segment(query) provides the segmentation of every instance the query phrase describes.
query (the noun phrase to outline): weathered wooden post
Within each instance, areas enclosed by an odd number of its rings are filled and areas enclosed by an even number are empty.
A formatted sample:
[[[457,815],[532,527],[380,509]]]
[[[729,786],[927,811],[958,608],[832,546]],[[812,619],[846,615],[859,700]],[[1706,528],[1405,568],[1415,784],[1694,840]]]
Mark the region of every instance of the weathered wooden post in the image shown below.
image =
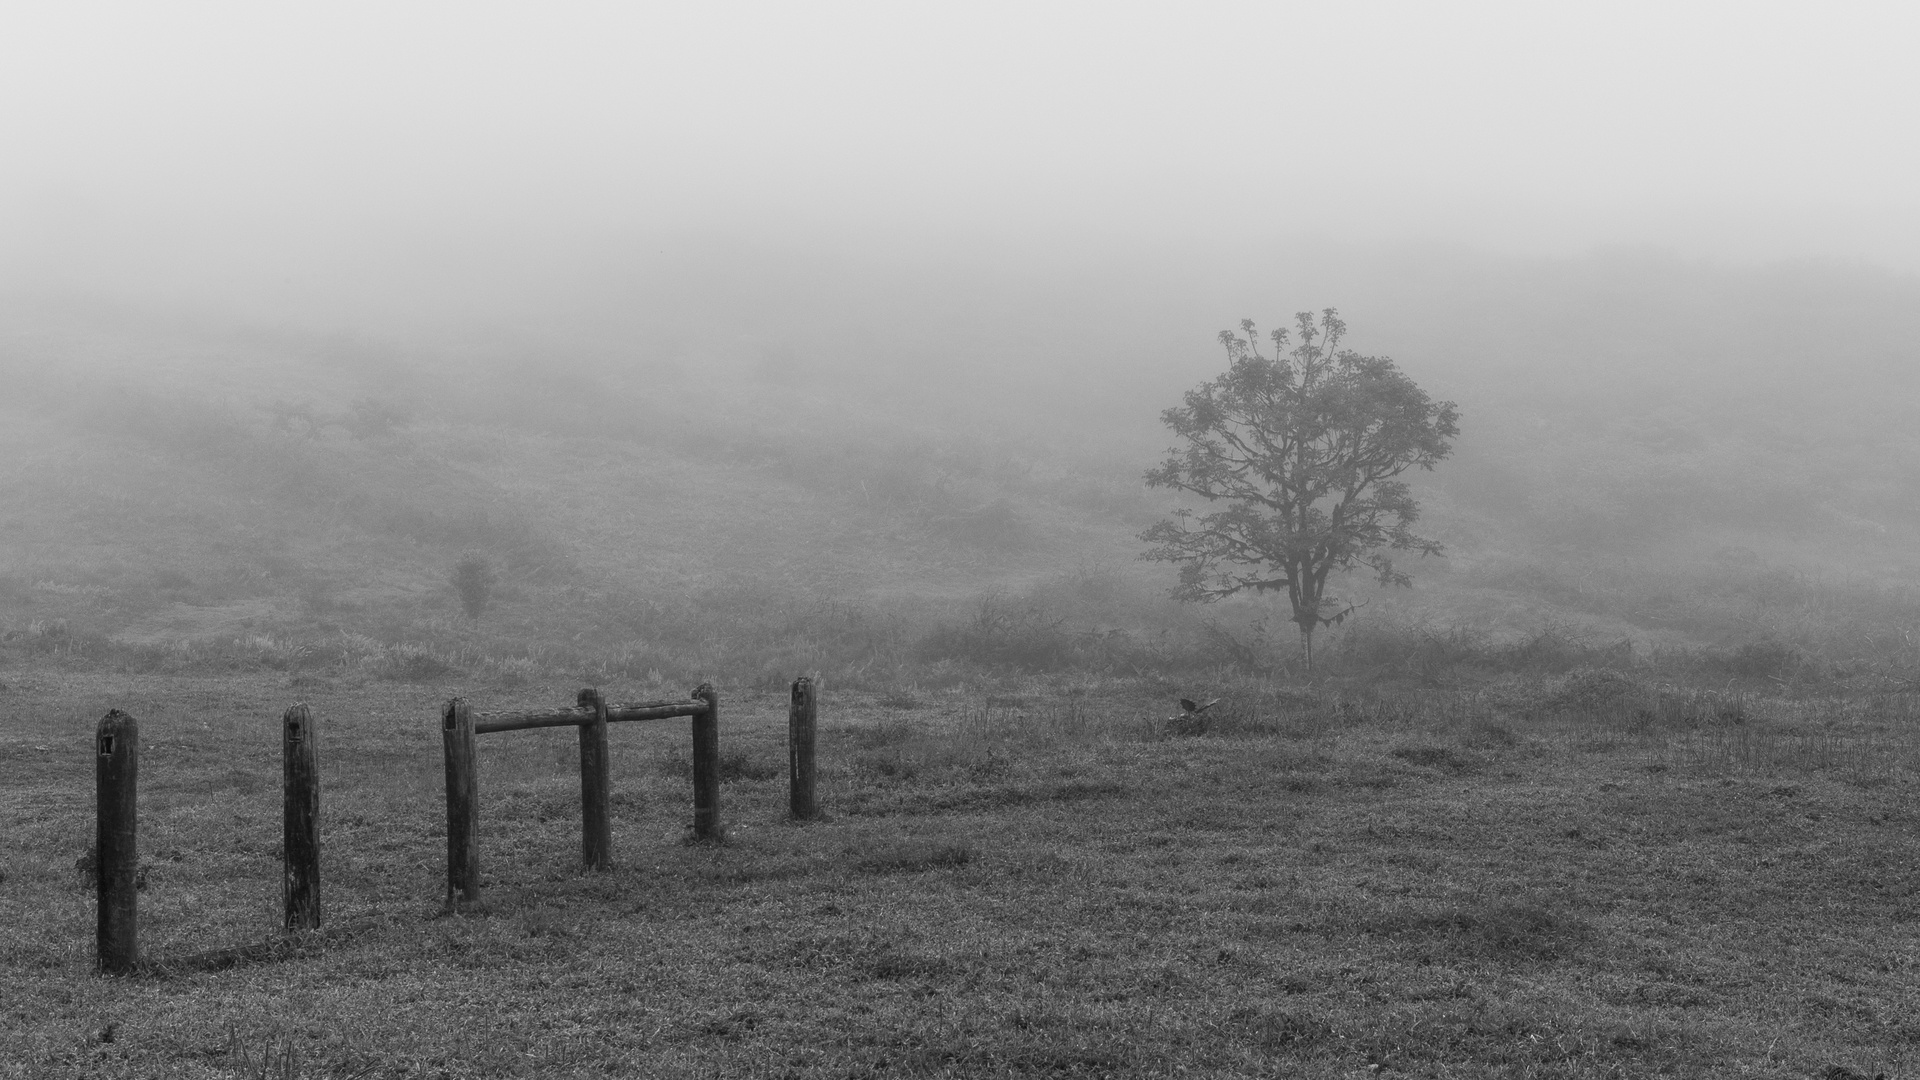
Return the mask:
[[[298,703],[287,710],[283,718],[283,890],[286,931],[315,930],[321,925],[319,812],[319,778],[317,758],[317,732],[307,705]]]
[[[449,910],[459,911],[479,904],[481,899],[478,852],[477,817],[477,784],[473,721],[465,698],[454,698],[447,703],[443,712],[447,814],[448,877],[446,902]]]
[[[819,816],[816,801],[816,727],[817,713],[816,686],[812,677],[802,676],[792,683],[789,720],[790,780],[790,815],[797,820],[810,820]]]
[[[98,723],[96,749],[97,832],[95,845],[97,908],[97,965],[105,973],[128,973],[137,965],[137,810],[138,724],[134,717],[114,708]]]
[[[593,719],[579,724],[580,770],[582,806],[582,847],[583,867],[588,870],[605,869],[611,865],[611,843],[609,777],[608,708],[603,696],[596,688],[580,690],[576,700],[580,708],[593,710]]]
[[[711,683],[703,683],[693,691],[692,697],[704,702],[705,708],[691,717],[694,812],[694,836],[696,840],[715,841],[722,839],[719,802],[720,793],[718,737],[718,695]]]

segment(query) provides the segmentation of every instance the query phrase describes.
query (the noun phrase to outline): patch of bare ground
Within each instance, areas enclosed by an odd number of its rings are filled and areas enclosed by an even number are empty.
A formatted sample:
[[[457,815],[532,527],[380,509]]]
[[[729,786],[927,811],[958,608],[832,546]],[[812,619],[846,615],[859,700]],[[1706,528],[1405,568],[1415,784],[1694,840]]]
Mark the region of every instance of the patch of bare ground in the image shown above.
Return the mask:
[[[1913,797],[1920,754],[1913,699],[1684,701],[1598,679],[1392,696],[1354,688],[1221,685],[1206,729],[1172,728],[1144,683],[1028,685],[823,699],[821,823],[786,822],[782,695],[728,699],[723,730],[725,845],[689,845],[685,721],[620,725],[613,734],[615,869],[581,873],[573,733],[551,730],[483,735],[479,751],[484,911],[446,917],[437,702],[458,688],[424,683],[103,676],[10,671],[0,743],[0,1076],[600,1076],[1738,1076],[1903,1075],[1920,1066],[1920,843]],[[141,719],[142,975],[107,979],[92,973],[90,731],[109,706]],[[325,929],[296,941],[279,937],[279,718],[292,700],[308,700],[322,727]],[[527,707],[572,701],[571,686],[522,685],[481,707]]]

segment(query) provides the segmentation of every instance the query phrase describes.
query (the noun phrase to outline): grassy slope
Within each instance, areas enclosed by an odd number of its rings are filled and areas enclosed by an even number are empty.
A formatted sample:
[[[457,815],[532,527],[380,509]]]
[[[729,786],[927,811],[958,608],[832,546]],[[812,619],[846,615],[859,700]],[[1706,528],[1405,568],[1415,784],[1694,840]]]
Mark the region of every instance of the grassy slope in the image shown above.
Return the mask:
[[[457,666],[546,657],[585,672],[603,664],[774,683],[803,666],[914,677],[899,649],[935,621],[974,618],[983,593],[1077,632],[1173,633],[1190,655],[1207,656],[1202,620],[1214,620],[1244,641],[1266,604],[1180,612],[1157,598],[1169,572],[1137,563],[1135,533],[1164,506],[1118,464],[1069,463],[887,421],[842,425],[831,401],[757,383],[703,389],[681,377],[687,399],[730,397],[718,415],[662,405],[641,376],[578,385],[504,376],[416,399],[416,420],[397,433],[360,439],[331,426],[314,438],[274,428],[266,407],[291,387],[324,412],[341,413],[362,384],[335,355],[305,356],[297,338],[242,343],[230,356],[199,336],[198,375],[231,395],[192,401],[128,375],[96,385],[45,372],[9,401],[0,500],[20,511],[0,520],[0,619],[15,632],[61,622],[135,645],[172,648],[263,635],[331,663],[356,647],[328,635],[357,634],[370,649],[418,646]],[[1557,624],[1597,641],[1634,640],[1641,649],[1778,640],[1825,658],[1909,662],[1916,605],[1897,557],[1899,530],[1861,539],[1814,523],[1799,533],[1668,522],[1633,544],[1584,520],[1640,522],[1604,484],[1566,494],[1549,467],[1572,454],[1645,455],[1632,440],[1602,431],[1561,447],[1502,432],[1496,412],[1476,459],[1427,486],[1427,527],[1453,554],[1417,565],[1418,589],[1384,594],[1353,582],[1366,621],[1514,638]],[[459,618],[447,572],[462,550],[483,551],[504,573],[490,617],[477,626]],[[823,603],[852,611],[863,627],[851,642],[768,657]],[[1477,485],[1506,461],[1548,471],[1528,482],[1553,498],[1495,496]],[[1870,576],[1840,577],[1811,550],[1840,551]],[[1273,651],[1286,650],[1284,620],[1268,619]],[[881,638],[896,646],[873,667]],[[573,403],[595,401],[589,422]]]
[[[770,281],[686,278],[682,311],[651,311],[642,335],[614,316],[629,299],[582,299],[573,333],[417,350],[72,307],[5,306],[0,414],[0,633],[53,624],[159,648],[267,635],[269,650],[324,659],[413,646],[456,666],[544,663],[771,682],[796,665],[913,679],[914,657],[872,643],[915,641],[933,622],[976,619],[983,594],[1074,632],[1169,634],[1192,664],[1219,662],[1204,622],[1283,655],[1285,625],[1269,617],[1270,644],[1249,630],[1266,604],[1180,612],[1158,600],[1171,571],[1137,563],[1135,533],[1169,502],[1137,486],[1160,441],[1151,417],[1179,391],[1153,350],[1214,278],[1255,281],[1229,266],[1181,283],[1086,268],[1086,282],[1052,276],[870,281],[848,268],[818,296]],[[1733,272],[1629,254],[1536,265],[1460,257],[1347,254],[1316,271],[1365,313],[1354,343],[1400,353],[1424,384],[1462,402],[1466,428],[1455,459],[1422,481],[1426,530],[1448,544],[1450,559],[1418,565],[1416,590],[1381,594],[1356,581],[1362,625],[1401,624],[1514,640],[1551,626],[1640,649],[1778,642],[1822,658],[1911,667],[1919,618],[1910,282],[1815,266]],[[314,439],[271,428],[269,406],[289,400],[336,415],[367,395],[407,406],[415,420],[396,434],[360,439],[334,425]],[[463,550],[482,550],[505,574],[493,612],[477,627],[459,618],[447,571]],[[781,634],[824,605],[852,612],[861,629],[830,645],[779,653]],[[735,339],[703,332],[762,299],[773,305]],[[204,651],[241,663],[258,650],[221,644]],[[1175,366],[1204,378],[1205,360]]]
[[[448,553],[474,547],[538,582],[542,570],[647,591],[736,576],[875,594],[966,592],[986,580],[1018,582],[1059,563],[1061,543],[1099,559],[1115,555],[1112,525],[1025,497],[1003,536],[966,515],[994,502],[998,462],[939,433],[908,438],[905,424],[880,425],[879,434],[807,436],[766,420],[785,394],[766,387],[713,413],[662,405],[646,383],[575,382],[534,372],[445,381],[446,394],[413,396],[417,420],[395,435],[357,439],[335,426],[312,438],[271,426],[269,403],[292,399],[338,414],[363,385],[327,355],[303,355],[299,338],[250,342],[230,356],[219,341],[189,335],[178,351],[200,350],[190,374],[137,362],[142,349],[165,355],[171,342],[142,344],[135,328],[111,344],[60,339],[61,350],[35,339],[12,343],[28,378],[9,399],[0,494],[8,506],[4,571],[29,581],[93,577],[132,587],[128,579],[181,574],[204,586],[223,573],[285,578],[294,564],[311,578],[396,575],[417,593],[444,589]],[[742,395],[717,388],[708,399]]]
[[[45,676],[22,679],[0,695],[10,720],[0,750],[5,819],[2,1076],[284,1075],[452,1076],[541,1075],[765,1076],[1290,1074],[1456,1076],[1814,1075],[1833,1065],[1898,1074],[1915,1066],[1915,765],[1912,698],[1854,702],[1696,699],[1707,711],[1660,707],[1643,687],[1583,679],[1465,694],[1323,696],[1232,685],[1208,735],[1166,738],[1155,692],[1118,683],[1030,684],[1021,694],[829,699],[821,752],[828,823],[784,824],[780,701],[741,697],[728,704],[727,846],[686,847],[685,742],[678,725],[615,732],[616,870],[580,875],[571,744],[557,731],[483,738],[483,854],[491,914],[441,918],[443,850],[432,715],[449,686],[270,685],[260,680]],[[90,974],[91,888],[75,866],[89,832],[86,736],[107,698],[143,721],[143,943],[156,975],[102,980]],[[271,939],[277,914],[274,715],[295,694],[311,700],[324,725],[327,930],[271,961],[199,971],[195,953]],[[543,685],[489,703],[552,704],[567,690]]]

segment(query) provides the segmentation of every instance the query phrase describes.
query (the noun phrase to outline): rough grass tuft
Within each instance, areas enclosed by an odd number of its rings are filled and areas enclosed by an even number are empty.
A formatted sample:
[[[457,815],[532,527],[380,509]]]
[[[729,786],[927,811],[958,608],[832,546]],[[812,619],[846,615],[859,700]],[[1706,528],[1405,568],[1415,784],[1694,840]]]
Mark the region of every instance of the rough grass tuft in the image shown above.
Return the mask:
[[[973,849],[966,841],[938,840],[907,840],[858,856],[856,866],[865,873],[875,874],[917,873],[938,869],[963,867],[974,859]]]
[[[1392,757],[1420,766],[1454,772],[1464,772],[1475,764],[1449,747],[1431,745],[1398,746],[1389,752]]]
[[[458,672],[459,668],[452,660],[428,648],[408,646],[397,646],[388,650],[377,666],[377,674],[384,679],[405,682],[433,682],[442,680]]]
[[[718,764],[719,779],[724,783],[743,781],[766,781],[776,779],[786,775],[787,763],[783,761],[776,761],[745,750],[723,751]]]
[[[1560,959],[1593,935],[1585,921],[1532,900],[1477,900],[1434,907],[1409,907],[1377,915],[1364,925],[1370,933],[1419,941],[1441,941],[1466,951],[1513,959]]]

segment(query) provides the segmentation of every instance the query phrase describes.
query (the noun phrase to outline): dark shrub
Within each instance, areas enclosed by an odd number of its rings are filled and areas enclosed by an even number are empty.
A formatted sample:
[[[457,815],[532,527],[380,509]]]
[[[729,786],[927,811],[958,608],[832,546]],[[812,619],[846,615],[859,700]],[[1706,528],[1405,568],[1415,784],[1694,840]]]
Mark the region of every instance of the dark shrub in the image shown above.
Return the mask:
[[[459,594],[463,610],[469,618],[479,619],[488,607],[497,578],[492,566],[485,557],[476,553],[470,553],[463,556],[456,565],[451,581]]]

